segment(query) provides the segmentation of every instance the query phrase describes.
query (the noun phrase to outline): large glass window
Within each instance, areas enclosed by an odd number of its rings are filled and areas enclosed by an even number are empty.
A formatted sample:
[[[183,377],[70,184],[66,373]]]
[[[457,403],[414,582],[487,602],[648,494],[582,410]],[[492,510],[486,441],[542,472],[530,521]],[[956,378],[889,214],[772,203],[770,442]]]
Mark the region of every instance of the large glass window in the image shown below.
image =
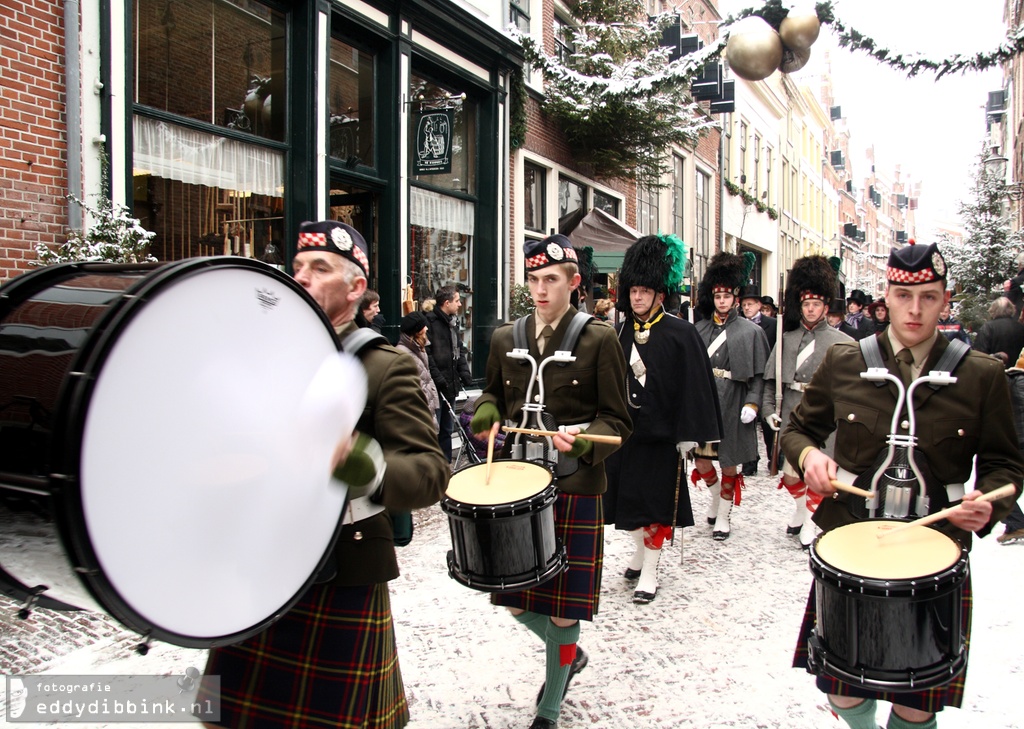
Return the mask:
[[[530,32],[530,0],[510,0],[509,5],[509,23],[525,34]]]
[[[694,248],[695,262],[694,280],[698,280],[706,269],[706,265],[711,249],[711,211],[710,200],[713,193],[710,176],[698,170],[695,177],[696,216],[695,221],[696,226],[695,235],[696,239]]]
[[[253,0],[135,0],[133,23],[135,51],[135,103],[207,123],[235,129],[274,140],[284,140],[287,64],[285,15]]]
[[[659,196],[657,188],[641,186],[638,190],[637,206],[637,217],[638,231],[643,235],[654,235],[659,233]]]
[[[330,111],[330,155],[340,159],[350,168],[359,164],[375,167],[374,152],[374,55],[354,47],[336,38],[330,40],[330,60],[327,101]]]
[[[556,14],[553,21],[553,36],[555,47],[555,57],[564,65],[569,65],[570,60],[574,50],[572,42],[573,38],[573,29],[571,25]]]
[[[593,207],[599,209],[613,217],[619,218],[619,199],[595,189],[593,195]]]
[[[543,168],[527,163],[524,166],[524,227],[528,230],[541,232],[545,231],[546,172]]]
[[[558,192],[559,208],[558,212],[559,232],[572,231],[587,211],[587,186],[568,178],[560,176],[558,182],[559,187]]]

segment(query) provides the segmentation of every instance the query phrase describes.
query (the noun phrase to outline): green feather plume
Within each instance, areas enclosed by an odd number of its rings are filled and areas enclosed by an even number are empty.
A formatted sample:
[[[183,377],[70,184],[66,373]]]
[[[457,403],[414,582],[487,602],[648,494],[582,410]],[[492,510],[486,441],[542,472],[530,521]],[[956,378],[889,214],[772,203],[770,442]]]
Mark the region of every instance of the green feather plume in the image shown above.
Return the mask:
[[[753,270],[756,263],[756,255],[750,251],[744,251],[742,255],[744,264],[743,278],[744,282],[748,281],[751,273]]]
[[[686,243],[673,234],[659,235],[659,239],[667,246],[666,256],[670,264],[666,275],[665,284],[670,293],[679,291],[681,286],[685,271],[687,258]]]

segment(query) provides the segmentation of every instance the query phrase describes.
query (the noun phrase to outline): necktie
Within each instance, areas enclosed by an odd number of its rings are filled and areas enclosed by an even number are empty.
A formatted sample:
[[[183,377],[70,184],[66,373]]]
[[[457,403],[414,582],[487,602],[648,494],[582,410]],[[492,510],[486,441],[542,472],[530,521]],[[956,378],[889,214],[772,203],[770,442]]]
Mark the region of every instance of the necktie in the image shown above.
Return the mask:
[[[900,372],[905,385],[909,385],[913,379],[912,366],[914,359],[910,348],[903,348],[895,355],[898,363]]]
[[[549,325],[545,325],[541,331],[539,344],[539,348],[541,352],[545,351],[547,342],[551,338],[553,334],[553,330]]]

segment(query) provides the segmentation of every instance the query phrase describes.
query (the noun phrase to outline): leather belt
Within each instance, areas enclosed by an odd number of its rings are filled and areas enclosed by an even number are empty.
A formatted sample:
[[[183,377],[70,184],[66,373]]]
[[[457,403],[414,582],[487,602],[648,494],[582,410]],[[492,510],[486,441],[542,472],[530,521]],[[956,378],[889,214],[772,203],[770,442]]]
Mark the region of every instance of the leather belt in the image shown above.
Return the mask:
[[[349,501],[345,509],[342,521],[342,524],[350,524],[361,521],[376,515],[384,511],[385,507],[383,505],[372,502],[368,496],[363,496]]]
[[[804,382],[792,382],[787,385],[789,389],[800,392],[804,392],[806,390],[810,383]]]
[[[719,378],[726,379],[731,379],[731,371],[718,368],[713,368],[713,372],[714,376]]]

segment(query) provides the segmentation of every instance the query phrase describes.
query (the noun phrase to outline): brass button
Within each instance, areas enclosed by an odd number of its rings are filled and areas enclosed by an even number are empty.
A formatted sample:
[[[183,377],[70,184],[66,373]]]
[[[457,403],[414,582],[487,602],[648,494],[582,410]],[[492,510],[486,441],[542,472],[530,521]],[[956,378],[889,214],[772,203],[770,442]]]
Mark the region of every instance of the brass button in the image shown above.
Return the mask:
[[[907,420],[903,420],[902,422],[901,420],[900,427],[903,429],[909,429],[909,423]]]
[[[632,393],[631,395],[634,399],[635,397],[636,399],[637,395],[636,393]]]
[[[576,386],[579,384],[578,380],[574,379],[572,382],[573,387],[574,386]]]
[[[849,415],[848,413],[847,419],[848,421],[853,422],[855,419],[855,414],[851,413]]]
[[[540,397],[539,393],[535,395],[534,396],[534,401],[536,402],[540,402]]]
[[[508,379],[505,382],[506,387],[511,385],[511,381],[512,380]]]
[[[360,531],[356,531],[353,536],[354,541],[359,541],[363,539],[363,533]]]
[[[965,435],[965,431],[962,429],[958,429],[957,434],[959,435],[958,436],[962,437]]]

